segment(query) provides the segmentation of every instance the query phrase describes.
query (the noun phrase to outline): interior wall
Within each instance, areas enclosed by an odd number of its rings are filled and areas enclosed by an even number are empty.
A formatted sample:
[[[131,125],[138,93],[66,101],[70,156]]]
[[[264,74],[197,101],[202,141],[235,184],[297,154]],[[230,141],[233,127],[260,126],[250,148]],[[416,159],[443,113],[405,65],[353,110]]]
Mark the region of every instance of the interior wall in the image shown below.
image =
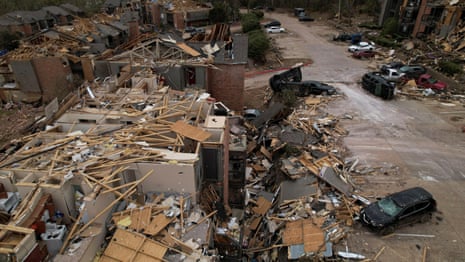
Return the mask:
[[[138,171],[136,173],[136,178],[139,179],[153,169],[153,173],[141,183],[140,187],[144,193],[151,192],[175,192],[191,194],[193,201],[197,201],[197,192],[199,187],[198,182],[199,174],[196,173],[195,164],[180,164],[158,163],[136,163],[130,167]]]

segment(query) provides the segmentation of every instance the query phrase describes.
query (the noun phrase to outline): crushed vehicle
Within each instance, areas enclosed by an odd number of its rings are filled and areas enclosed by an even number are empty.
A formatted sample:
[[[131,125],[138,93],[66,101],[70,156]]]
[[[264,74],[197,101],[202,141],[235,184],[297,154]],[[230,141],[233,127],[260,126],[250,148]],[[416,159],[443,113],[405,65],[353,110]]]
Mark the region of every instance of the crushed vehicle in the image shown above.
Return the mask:
[[[349,46],[348,51],[350,52],[354,52],[364,50],[374,50],[375,48],[375,44],[372,42],[360,42],[357,44]]]
[[[432,213],[436,211],[436,201],[430,193],[421,187],[415,187],[406,190],[391,194],[367,206],[361,210],[360,215],[361,223],[376,232],[382,235],[392,234],[398,226],[413,224],[417,222],[426,222],[431,219]]]
[[[271,33],[281,33],[285,32],[285,29],[281,27],[276,26],[272,26],[268,28],[267,27],[266,32],[270,34]]]
[[[307,96],[311,94],[322,95],[331,95],[336,94],[336,89],[332,86],[318,81],[310,80],[302,81],[301,63],[288,70],[279,74],[274,75],[269,79],[269,83],[272,90],[277,93],[281,92],[284,90],[293,90],[297,96]]]
[[[364,74],[362,78],[362,87],[366,90],[375,95],[387,100],[394,98],[395,92],[395,83],[391,82],[384,78],[380,72],[369,72],[365,74]]]
[[[428,71],[427,70],[424,66],[418,65],[406,65],[404,66],[403,66],[398,69],[400,73],[406,74],[405,75],[406,77],[410,79],[415,79],[419,77],[420,77],[420,75],[424,74]]]
[[[376,52],[371,50],[359,50],[361,51],[356,51],[352,53],[352,57],[359,59],[367,58],[371,58],[375,56]]]
[[[431,75],[427,74],[423,74],[419,76],[415,81],[418,87],[426,89],[430,89],[438,91],[442,91],[446,89],[447,88],[447,84],[444,82],[434,79]]]

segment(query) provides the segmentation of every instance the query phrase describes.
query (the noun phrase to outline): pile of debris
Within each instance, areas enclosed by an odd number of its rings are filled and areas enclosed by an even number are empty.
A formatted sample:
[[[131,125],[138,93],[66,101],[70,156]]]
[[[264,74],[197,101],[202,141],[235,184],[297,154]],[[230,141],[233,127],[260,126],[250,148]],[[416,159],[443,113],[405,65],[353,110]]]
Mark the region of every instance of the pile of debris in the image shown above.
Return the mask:
[[[250,257],[273,258],[287,252],[287,258],[312,257],[333,257],[336,244],[348,234],[362,205],[368,202],[356,189],[351,177],[357,164],[343,161],[347,153],[340,140],[348,133],[339,125],[339,119],[324,112],[324,105],[330,100],[338,97],[315,96],[307,97],[286,116],[283,104],[274,104],[256,119],[245,121],[239,116],[214,115],[218,103],[208,95],[197,90],[175,91],[164,85],[158,76],[149,71],[142,71],[134,74],[118,88],[110,88],[106,82],[84,83],[79,90],[80,97],[68,100],[77,103],[61,115],[43,131],[15,140],[0,166],[0,179],[10,205],[4,207],[3,222],[8,225],[2,232],[6,234],[20,234],[30,242],[27,246],[20,246],[32,253],[52,257],[57,261],[91,259],[104,246],[99,258],[103,261],[115,259],[158,259],[171,261]],[[212,150],[224,158],[224,148],[229,148],[229,171],[218,178],[223,161],[214,166]],[[19,246],[14,246],[6,253],[23,260],[28,255],[14,251]],[[35,233],[45,246],[36,240],[28,236]],[[36,230],[26,232],[27,227]]]
[[[284,119],[279,119],[280,113],[275,109],[284,107],[274,103],[265,114],[268,119],[267,124],[260,125],[260,119],[252,122],[260,126],[251,125],[248,136],[255,139],[249,141],[249,157],[246,174],[247,182],[245,189],[245,211],[238,216],[232,211],[231,216],[219,217],[214,244],[221,247],[218,252],[225,257],[239,257],[243,255],[253,258],[269,259],[274,260],[287,250],[287,259],[296,259],[304,256],[316,258],[333,257],[333,244],[339,243],[350,230],[364,202],[369,203],[364,197],[356,194],[350,176],[357,162],[349,166],[341,160],[346,152],[339,140],[347,133],[338,123],[338,119],[323,112],[321,104],[325,98],[317,97],[308,97],[301,109],[296,109]]]

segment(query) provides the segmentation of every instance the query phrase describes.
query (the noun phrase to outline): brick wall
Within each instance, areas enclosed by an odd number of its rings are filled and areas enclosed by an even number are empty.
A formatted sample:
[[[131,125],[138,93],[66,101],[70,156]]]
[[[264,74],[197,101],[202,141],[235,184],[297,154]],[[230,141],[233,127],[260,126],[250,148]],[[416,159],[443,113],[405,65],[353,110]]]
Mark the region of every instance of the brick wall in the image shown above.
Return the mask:
[[[185,27],[185,23],[184,16],[182,12],[175,12],[177,13],[173,13],[173,22],[174,28],[178,29],[179,30],[183,30]]]
[[[152,23],[157,26],[160,27],[161,25],[161,8],[159,4],[151,3],[150,6]]]
[[[72,91],[72,74],[70,66],[66,59],[64,60],[58,57],[40,57],[32,59],[32,61],[40,87],[42,91],[42,100],[45,104],[51,101],[56,97],[57,97],[59,101]]]
[[[243,109],[244,103],[244,79],[245,65],[241,64],[236,64],[234,65],[214,65],[221,70],[213,69],[208,69],[208,92],[218,101],[223,103],[232,110],[241,113]]]
[[[129,33],[129,41],[133,40],[137,38],[140,32],[139,29],[139,25],[138,21],[130,21],[129,23],[128,21]]]

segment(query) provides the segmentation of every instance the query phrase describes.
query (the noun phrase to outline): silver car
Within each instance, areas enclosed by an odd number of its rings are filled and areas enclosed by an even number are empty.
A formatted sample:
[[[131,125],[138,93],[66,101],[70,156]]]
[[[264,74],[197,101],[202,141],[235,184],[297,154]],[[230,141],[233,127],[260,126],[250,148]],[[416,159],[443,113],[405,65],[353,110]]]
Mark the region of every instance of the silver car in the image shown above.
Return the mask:
[[[358,44],[349,46],[348,51],[351,52],[361,51],[366,50],[370,50],[370,51],[375,49],[375,46],[373,42],[359,42]]]

